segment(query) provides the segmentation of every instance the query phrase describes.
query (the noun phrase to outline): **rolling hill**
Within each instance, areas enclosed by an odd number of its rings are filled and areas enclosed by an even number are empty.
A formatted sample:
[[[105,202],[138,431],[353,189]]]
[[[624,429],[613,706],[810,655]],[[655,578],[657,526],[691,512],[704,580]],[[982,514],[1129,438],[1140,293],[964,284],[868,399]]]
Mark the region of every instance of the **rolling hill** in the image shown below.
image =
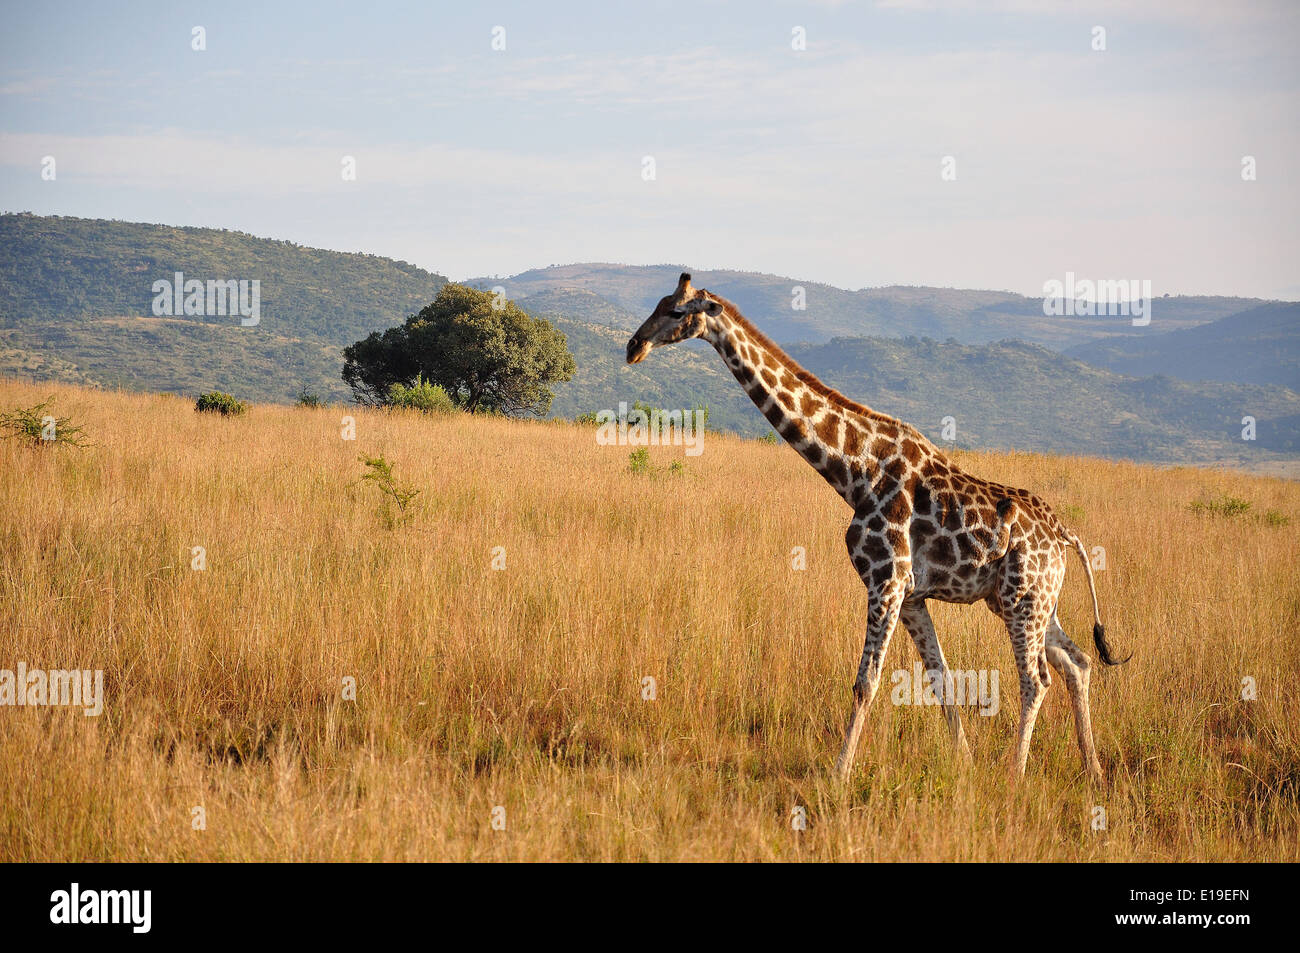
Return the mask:
[[[1286,388],[1215,382],[1194,384],[1163,376],[1140,379],[1122,376],[1027,342],[1003,341],[977,346],[915,338],[860,337],[786,346],[790,355],[828,384],[882,412],[908,420],[939,443],[944,417],[953,416],[957,427],[956,446],[1072,453],[1135,460],[1217,462],[1243,466],[1271,465],[1279,457],[1300,454],[1300,395]],[[565,332],[580,369],[574,381],[558,389],[553,411],[566,417],[641,399],[667,408],[709,404],[712,424],[755,437],[771,429],[710,347],[697,340],[655,352],[646,362],[628,368],[622,360],[627,337],[641,320],[629,312],[612,311],[609,302],[590,292],[571,289],[546,291],[518,300],[521,306],[552,321]],[[1257,439],[1241,441],[1242,416],[1257,418]]]
[[[0,373],[32,380],[187,394],[218,388],[258,402],[289,402],[304,386],[330,401],[350,400],[340,376],[342,348],[369,332],[395,324],[430,301],[447,279],[408,264],[369,255],[330,252],[233,232],[27,215],[0,215]],[[1267,468],[1300,454],[1300,396],[1284,387],[1126,377],[1049,350],[1040,343],[1007,340],[973,343],[885,332],[826,337],[824,326],[806,341],[788,346],[792,355],[828,383],[874,408],[909,420],[937,440],[945,416],[957,421],[956,446],[1041,450],[1166,462],[1228,463]],[[626,338],[650,309],[638,296],[657,298],[679,269],[618,268],[601,292],[561,284],[557,274],[576,274],[590,285],[605,266],[544,270],[544,280],[508,281],[523,308],[550,319],[565,333],[579,369],[572,382],[557,386],[553,414],[569,417],[640,400],[668,408],[708,404],[712,426],[752,436],[769,432],[768,426],[708,346],[696,341],[658,352],[645,364],[629,368],[623,361]],[[1000,293],[895,288],[853,293],[809,285],[809,301],[834,300],[844,321],[856,305],[867,328],[952,327],[985,321],[975,338],[1033,304],[1039,318],[1020,320],[1023,327],[1040,326],[1040,303]],[[259,279],[262,290],[262,322],[243,328],[236,316],[151,314],[152,283],[177,271],[200,278]],[[788,295],[787,278],[698,272],[777,338],[808,328],[790,317],[765,321],[761,309]],[[1217,312],[1241,303],[1234,299],[1177,299],[1187,325],[1222,318]],[[1241,418],[1249,414],[1258,420],[1258,440],[1240,440]],[[1213,324],[1179,333],[1212,333]]]
[[[694,269],[683,265],[635,266],[608,264],[576,264],[533,270],[508,278],[477,278],[464,282],[480,288],[502,286],[513,299],[569,289],[588,290],[643,319],[674,286],[681,270],[691,271],[696,287],[704,287],[731,300],[778,342],[806,341],[818,344],[836,337],[871,336],[952,338],[961,343],[976,344],[1011,338],[1036,343],[1053,350],[1063,350],[1115,335],[1144,337],[1148,334],[1196,326],[1262,304],[1256,299],[1221,297],[1159,297],[1153,302],[1151,326],[1134,329],[1129,318],[1118,316],[1044,316],[1042,300],[1007,292],[918,287],[884,287],[851,291],[790,277],[737,271]],[[793,288],[803,287],[805,310],[793,310]]]
[[[372,255],[334,252],[224,230],[5,213],[0,222],[0,373],[137,389],[190,393],[215,387],[262,400],[290,401],[305,383],[329,399],[344,400],[351,394],[339,378],[342,348],[374,330],[386,328],[428,303],[447,279],[410,264]],[[199,315],[153,316],[153,281],[171,279],[176,272],[203,280],[259,280],[261,324],[243,328],[237,317]]]
[[[1163,374],[1186,380],[1246,382],[1262,385],[1274,384],[1300,391],[1300,303],[1271,303],[1191,328],[1148,336],[1116,337],[1071,348],[1067,353],[1090,364],[1130,376]]]

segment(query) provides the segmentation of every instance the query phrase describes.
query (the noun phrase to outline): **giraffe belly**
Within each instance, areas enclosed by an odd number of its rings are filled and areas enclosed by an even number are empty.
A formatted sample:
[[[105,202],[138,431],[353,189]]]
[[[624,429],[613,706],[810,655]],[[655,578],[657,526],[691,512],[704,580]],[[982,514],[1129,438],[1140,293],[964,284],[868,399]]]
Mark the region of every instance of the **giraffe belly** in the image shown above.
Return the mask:
[[[999,560],[978,566],[965,565],[954,568],[914,563],[912,569],[914,587],[912,594],[920,598],[933,598],[941,601],[967,604],[985,599],[995,591],[997,586]]]

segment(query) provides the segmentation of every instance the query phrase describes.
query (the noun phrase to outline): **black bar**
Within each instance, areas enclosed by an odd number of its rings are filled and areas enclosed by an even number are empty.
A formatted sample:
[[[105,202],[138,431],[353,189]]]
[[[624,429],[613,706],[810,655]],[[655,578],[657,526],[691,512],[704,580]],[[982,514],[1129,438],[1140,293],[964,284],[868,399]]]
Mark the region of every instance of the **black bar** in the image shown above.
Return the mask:
[[[1083,939],[1130,935],[1184,940],[1195,934],[1220,944],[1238,943],[1260,927],[1277,932],[1289,923],[1282,910],[1293,870],[1283,865],[1177,864],[797,865],[622,865],[613,870],[596,865],[284,864],[32,864],[1,867],[0,918],[7,939],[30,936],[77,941],[115,937],[118,941],[241,941],[255,928],[258,939],[336,942],[351,936],[362,939],[397,930],[449,937],[469,926],[495,938],[517,929],[556,940],[590,933],[599,924],[634,943],[639,930],[669,938],[684,919],[732,937],[787,927],[802,933],[871,936],[885,924],[966,945],[1027,929]],[[136,933],[132,924],[52,924],[58,890],[68,893],[75,882],[83,901],[90,891],[150,891],[148,932]]]

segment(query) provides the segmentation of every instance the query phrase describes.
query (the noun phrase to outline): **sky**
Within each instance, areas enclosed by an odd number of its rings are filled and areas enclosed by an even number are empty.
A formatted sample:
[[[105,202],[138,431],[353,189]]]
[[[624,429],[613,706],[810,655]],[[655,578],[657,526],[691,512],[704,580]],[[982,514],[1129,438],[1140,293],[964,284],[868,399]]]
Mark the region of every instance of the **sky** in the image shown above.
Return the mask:
[[[1300,300],[1300,1],[893,0],[889,2],[483,3],[16,3],[4,0],[0,36],[0,210],[235,229],[307,245],[392,256],[456,279],[509,274],[552,264],[597,261],[762,271],[851,288],[898,284],[1000,289],[1041,296],[1045,282],[1066,278],[1150,281],[1154,294],[1228,294]]]

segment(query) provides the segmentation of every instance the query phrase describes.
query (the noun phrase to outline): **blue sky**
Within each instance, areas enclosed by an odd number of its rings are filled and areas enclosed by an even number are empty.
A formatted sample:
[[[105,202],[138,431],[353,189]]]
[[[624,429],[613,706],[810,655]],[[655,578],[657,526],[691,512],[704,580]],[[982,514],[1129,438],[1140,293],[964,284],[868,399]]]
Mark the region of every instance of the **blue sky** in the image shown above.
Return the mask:
[[[1150,279],[1154,293],[1214,293],[1300,298],[1300,4],[1292,2],[1067,2],[1063,0],[896,0],[886,3],[248,3],[5,4],[0,42],[0,209],[232,228],[310,245],[391,255],[457,278],[515,272],[561,262],[604,261],[766,271],[853,288],[896,283],[1008,289],[1034,295],[1070,270],[1087,279]],[[1242,157],[1255,156],[1257,180],[1242,181]],[[356,159],[356,181],[340,176],[343,156]],[[205,28],[206,50],[190,48],[195,25]],[[56,179],[41,179],[43,157],[55,157]],[[945,155],[955,159],[955,181],[940,177]],[[806,33],[806,50],[790,48],[796,26]],[[1091,48],[1097,26],[1105,28],[1105,51]],[[505,29],[505,50],[491,48],[496,26]],[[654,156],[655,179],[643,178],[643,157]]]

